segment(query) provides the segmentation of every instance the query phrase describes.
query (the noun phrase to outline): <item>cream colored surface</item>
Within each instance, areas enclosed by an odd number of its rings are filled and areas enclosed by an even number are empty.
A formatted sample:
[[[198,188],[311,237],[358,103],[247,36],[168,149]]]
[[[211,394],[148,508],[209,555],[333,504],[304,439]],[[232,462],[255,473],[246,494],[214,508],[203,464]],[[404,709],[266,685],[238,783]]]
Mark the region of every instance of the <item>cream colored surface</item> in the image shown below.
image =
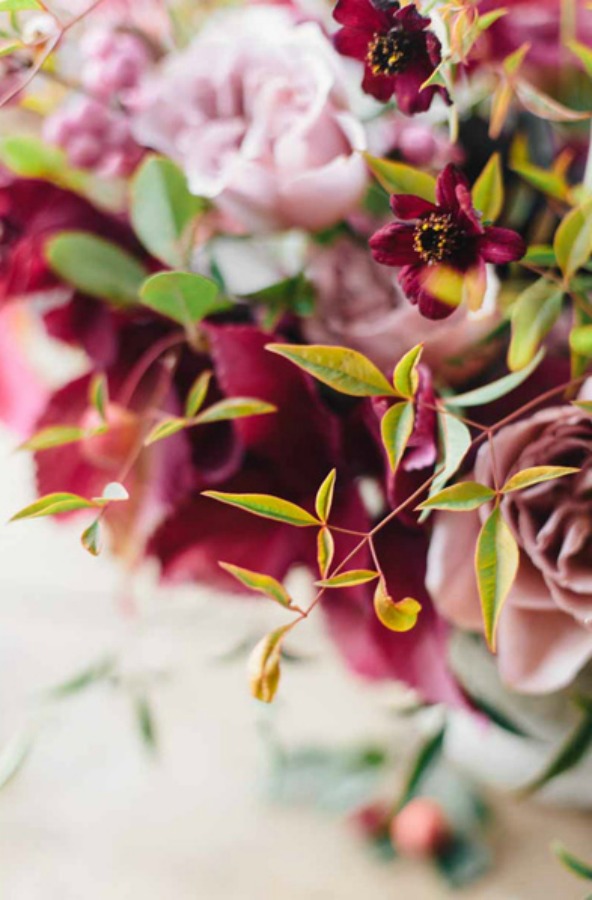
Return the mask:
[[[377,863],[340,819],[308,808],[276,808],[265,803],[258,789],[263,757],[257,726],[269,713],[247,697],[242,664],[215,664],[214,657],[232,645],[232,634],[243,634],[254,616],[243,603],[212,598],[201,592],[142,594],[141,614],[123,614],[116,598],[121,595],[119,574],[107,558],[93,560],[78,547],[78,530],[42,521],[0,526],[0,741],[3,747],[22,726],[36,726],[38,735],[26,766],[0,795],[0,897],[4,900],[335,900],[381,897],[436,900],[450,895],[429,871],[408,863]],[[333,656],[318,627],[309,624],[300,637],[300,648],[314,659],[311,664],[286,668],[277,714],[280,731],[289,742],[337,744],[396,734],[386,708],[392,688],[364,686],[351,679]],[[555,837],[592,859],[590,817],[522,806],[498,796],[497,873],[460,896],[472,900],[579,900],[586,888],[567,876],[549,856],[548,842]],[[130,698],[125,691],[99,686],[58,705],[41,704],[42,692],[113,649],[121,654],[129,684],[149,670],[162,673],[152,692],[161,738],[160,758],[151,761],[139,741],[132,718]],[[31,472],[27,459],[9,452],[14,443],[6,435],[0,445],[0,519],[2,523],[29,498]],[[267,607],[256,610],[252,627],[262,632],[269,614]]]

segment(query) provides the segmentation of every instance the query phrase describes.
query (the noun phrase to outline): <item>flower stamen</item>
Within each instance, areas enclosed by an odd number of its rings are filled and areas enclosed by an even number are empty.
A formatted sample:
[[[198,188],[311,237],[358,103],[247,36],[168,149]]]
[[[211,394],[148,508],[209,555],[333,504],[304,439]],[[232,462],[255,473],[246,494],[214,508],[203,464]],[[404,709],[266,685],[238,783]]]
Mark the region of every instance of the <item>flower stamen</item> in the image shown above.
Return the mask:
[[[450,258],[458,248],[460,233],[458,228],[449,214],[432,213],[426,218],[419,222],[414,231],[413,244],[415,250],[422,260],[429,265],[435,264]]]
[[[376,33],[368,46],[367,60],[373,75],[383,75],[391,77],[397,74],[409,64],[410,60],[411,40],[409,36],[399,29],[393,29],[386,34]]]

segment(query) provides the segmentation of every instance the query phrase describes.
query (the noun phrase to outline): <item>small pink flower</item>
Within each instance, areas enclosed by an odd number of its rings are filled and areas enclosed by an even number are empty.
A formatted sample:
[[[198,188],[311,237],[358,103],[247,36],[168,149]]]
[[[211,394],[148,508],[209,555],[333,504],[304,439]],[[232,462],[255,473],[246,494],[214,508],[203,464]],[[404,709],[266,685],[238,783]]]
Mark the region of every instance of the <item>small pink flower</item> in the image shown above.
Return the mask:
[[[150,66],[152,58],[147,42],[137,35],[128,32],[102,28],[89,31],[80,43],[84,61],[81,77],[82,83],[88,92],[104,100],[108,100],[117,94],[122,99],[139,84],[140,80]]]

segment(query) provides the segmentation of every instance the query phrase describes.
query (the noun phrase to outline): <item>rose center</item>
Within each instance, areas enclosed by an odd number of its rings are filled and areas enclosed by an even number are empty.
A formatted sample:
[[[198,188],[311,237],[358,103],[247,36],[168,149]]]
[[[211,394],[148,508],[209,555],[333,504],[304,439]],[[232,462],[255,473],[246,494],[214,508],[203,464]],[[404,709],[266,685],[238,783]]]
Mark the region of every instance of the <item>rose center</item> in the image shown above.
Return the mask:
[[[400,30],[394,29],[385,34],[375,34],[368,47],[367,60],[373,74],[378,75],[393,76],[404,69],[411,60],[412,38]]]
[[[432,213],[425,219],[419,222],[415,229],[413,242],[414,248],[423,261],[429,264],[438,263],[450,258],[458,247],[461,235],[457,226],[450,215],[444,214]]]

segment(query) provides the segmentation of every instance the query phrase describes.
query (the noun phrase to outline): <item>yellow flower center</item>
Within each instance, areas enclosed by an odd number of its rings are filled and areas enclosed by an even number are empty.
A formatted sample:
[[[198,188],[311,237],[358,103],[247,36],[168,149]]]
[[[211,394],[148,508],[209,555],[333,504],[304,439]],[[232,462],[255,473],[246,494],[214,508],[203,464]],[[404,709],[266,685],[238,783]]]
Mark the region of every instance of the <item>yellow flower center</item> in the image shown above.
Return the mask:
[[[415,250],[423,261],[430,265],[441,262],[451,257],[457,249],[460,235],[457,227],[449,214],[432,213],[425,219],[419,222],[415,229],[413,242]]]
[[[402,70],[409,62],[411,43],[408,35],[401,31],[395,29],[385,34],[376,33],[368,46],[367,61],[373,74],[380,75],[393,76]]]

